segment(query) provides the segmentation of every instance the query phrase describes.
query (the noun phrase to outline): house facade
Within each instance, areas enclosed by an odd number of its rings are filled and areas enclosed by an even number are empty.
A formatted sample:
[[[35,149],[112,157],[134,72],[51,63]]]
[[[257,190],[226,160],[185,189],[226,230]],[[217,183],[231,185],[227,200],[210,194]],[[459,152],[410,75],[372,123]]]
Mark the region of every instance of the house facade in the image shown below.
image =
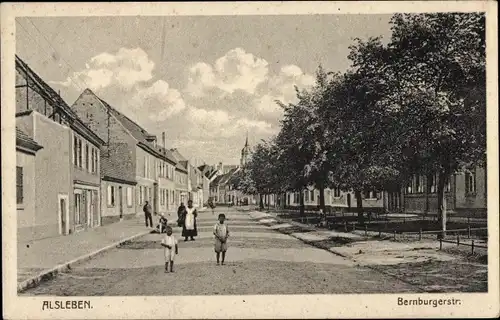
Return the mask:
[[[109,104],[102,100],[90,90],[86,89],[78,98],[71,107],[88,127],[106,142],[100,149],[99,159],[100,163],[99,169],[101,174],[100,188],[101,192],[101,223],[104,225],[135,216],[137,203],[135,196],[136,176],[136,165],[137,141],[112,112]]]
[[[35,158],[35,215],[33,219],[32,239],[70,234],[100,225],[100,178],[99,165],[100,149],[105,142],[89,129],[56,92],[49,86],[21,59],[16,56],[16,126],[29,137],[44,147],[38,152]]]
[[[36,153],[43,147],[37,143],[17,127],[16,130],[16,195],[17,217],[17,235],[18,241],[23,242],[30,240],[31,237],[37,233],[36,226],[35,204],[36,198],[35,161]]]
[[[477,166],[472,170],[458,172],[450,175],[447,185],[445,185],[446,208],[449,213],[464,216],[478,216],[485,217],[487,214],[487,190],[486,185],[487,181],[485,168]],[[411,213],[423,214],[434,213],[438,212],[438,205],[437,190],[438,176],[437,175],[421,176],[414,175],[405,188],[403,198],[405,211]]]

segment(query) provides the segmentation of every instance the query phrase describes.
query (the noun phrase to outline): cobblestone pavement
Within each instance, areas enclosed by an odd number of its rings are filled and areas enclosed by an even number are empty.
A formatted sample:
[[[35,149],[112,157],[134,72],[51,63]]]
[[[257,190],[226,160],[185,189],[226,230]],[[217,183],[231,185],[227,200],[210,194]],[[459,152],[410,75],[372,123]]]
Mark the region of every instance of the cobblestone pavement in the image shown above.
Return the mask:
[[[251,219],[247,213],[225,208],[217,208],[215,216],[209,211],[200,213],[198,224],[199,235],[195,241],[185,242],[179,238],[179,254],[176,258],[175,273],[164,273],[163,249],[160,245],[161,235],[149,234],[79,265],[51,280],[20,295],[32,295],[91,296],[98,295],[122,296],[133,295],[210,295],[249,294],[305,294],[310,293],[323,294],[419,292],[418,288],[395,278],[370,269],[358,266],[353,262],[331,253],[305,244],[301,241],[286,234],[282,234]],[[217,213],[222,211],[227,215],[231,236],[228,242],[227,264],[223,266],[216,266],[213,245],[212,227],[216,221]],[[174,228],[174,234],[180,237],[180,228]]]

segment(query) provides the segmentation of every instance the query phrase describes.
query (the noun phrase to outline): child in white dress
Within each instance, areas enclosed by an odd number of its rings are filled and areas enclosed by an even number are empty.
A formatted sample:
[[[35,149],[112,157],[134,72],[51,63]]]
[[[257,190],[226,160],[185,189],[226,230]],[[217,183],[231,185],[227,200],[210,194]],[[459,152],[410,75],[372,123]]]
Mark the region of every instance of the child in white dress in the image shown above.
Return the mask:
[[[227,240],[229,236],[229,231],[227,226],[228,225],[224,223],[225,219],[225,215],[220,213],[218,217],[218,221],[214,227],[214,232],[215,240],[214,247],[216,254],[217,265],[219,265],[220,257],[221,252],[222,254],[222,259],[221,264],[224,265],[226,255],[227,247]]]
[[[173,266],[175,257],[178,253],[178,245],[177,240],[173,234],[172,228],[169,226],[167,226],[166,231],[166,235],[162,241],[161,244],[165,249],[164,248],[165,264],[165,273],[170,272],[174,272],[173,270]],[[170,264],[170,269],[169,267]]]

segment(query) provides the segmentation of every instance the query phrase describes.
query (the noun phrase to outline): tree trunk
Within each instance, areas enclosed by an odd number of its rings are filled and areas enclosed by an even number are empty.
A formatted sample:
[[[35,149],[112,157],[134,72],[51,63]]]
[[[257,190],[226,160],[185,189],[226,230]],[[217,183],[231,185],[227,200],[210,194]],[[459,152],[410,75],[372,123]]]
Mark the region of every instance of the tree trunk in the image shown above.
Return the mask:
[[[325,189],[323,185],[320,185],[319,188],[319,207],[324,213],[326,209],[325,206]]]
[[[263,196],[260,192],[259,195],[259,209],[262,209],[260,210],[264,209]]]
[[[267,209],[269,212],[270,206],[270,194],[268,194],[266,195],[267,199]]]
[[[356,204],[357,206],[358,220],[361,225],[364,221],[363,206],[362,199],[362,195],[361,191],[355,191]]]
[[[438,188],[437,192],[438,200],[438,222],[441,226],[441,235],[440,235],[443,240],[446,235],[446,205],[445,186],[447,182],[448,176],[444,170],[440,170],[438,178]]]
[[[304,195],[304,191],[302,190],[300,190],[299,197],[299,204],[300,202],[299,208],[300,212],[300,216],[304,216],[305,214],[305,210]]]

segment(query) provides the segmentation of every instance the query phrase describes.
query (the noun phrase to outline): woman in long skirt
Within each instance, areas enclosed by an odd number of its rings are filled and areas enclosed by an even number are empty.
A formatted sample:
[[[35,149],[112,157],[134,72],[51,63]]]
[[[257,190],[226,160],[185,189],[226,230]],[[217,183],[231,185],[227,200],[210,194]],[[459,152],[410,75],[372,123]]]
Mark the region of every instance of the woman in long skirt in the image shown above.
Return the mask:
[[[184,221],[183,225],[182,236],[185,238],[184,241],[187,241],[189,237],[191,241],[195,241],[194,237],[197,236],[197,232],[196,221],[197,213],[196,208],[193,207],[193,204],[191,199],[190,201],[189,199],[187,208],[185,210]]]

